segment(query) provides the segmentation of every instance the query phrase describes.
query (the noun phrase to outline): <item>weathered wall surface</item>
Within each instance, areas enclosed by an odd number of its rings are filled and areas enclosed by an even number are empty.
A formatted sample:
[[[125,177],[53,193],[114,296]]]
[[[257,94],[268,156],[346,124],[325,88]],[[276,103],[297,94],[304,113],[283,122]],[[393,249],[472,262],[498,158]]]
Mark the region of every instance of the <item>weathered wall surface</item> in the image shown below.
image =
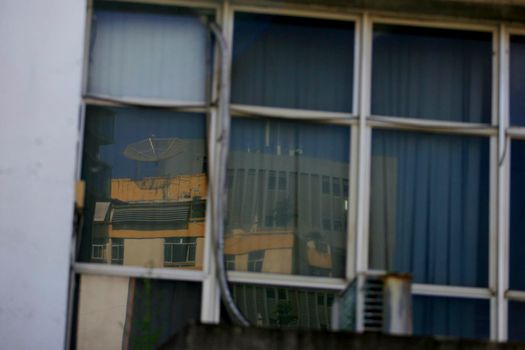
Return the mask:
[[[0,0],[0,276],[0,349],[61,349],[65,340],[67,294],[70,242],[74,196],[74,178],[80,94],[85,6],[85,0]]]
[[[276,330],[256,328],[245,328],[208,325],[193,325],[188,327],[164,346],[161,350],[193,350],[204,349],[227,350],[242,350],[246,349],[257,350],[332,350],[336,349],[353,350],[458,350],[525,350],[525,344],[509,343],[502,344],[487,342],[467,340],[441,339],[418,337],[397,337],[374,333],[356,334],[352,333],[311,331]]]

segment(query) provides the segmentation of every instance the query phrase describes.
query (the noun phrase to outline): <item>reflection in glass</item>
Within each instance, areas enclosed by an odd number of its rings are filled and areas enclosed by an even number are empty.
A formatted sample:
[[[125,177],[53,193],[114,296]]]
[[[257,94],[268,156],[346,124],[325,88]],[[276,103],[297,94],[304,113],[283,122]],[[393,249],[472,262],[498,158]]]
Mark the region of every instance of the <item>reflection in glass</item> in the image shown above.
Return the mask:
[[[492,51],[491,33],[452,30],[376,24],[374,28],[372,74],[372,115],[394,116],[464,122],[490,123],[491,105]]]
[[[490,335],[490,302],[487,300],[440,297],[413,296],[413,330],[415,335],[436,336],[449,336],[475,339],[488,339]]]
[[[96,2],[92,24],[90,62],[88,89],[90,93],[123,97],[135,97],[197,102],[206,101],[206,83],[209,76],[209,63],[211,47],[208,31],[197,16],[174,7],[149,6],[133,4],[116,4]]]
[[[309,18],[298,18],[283,16],[239,13],[235,15],[232,75],[232,102],[241,104],[345,112],[351,112],[353,91],[354,22],[324,20]]]
[[[511,36],[510,43],[510,116],[511,124],[514,125],[525,126],[525,36]]]
[[[205,133],[205,119],[203,115],[176,113],[155,110],[93,107],[88,107],[86,115],[82,178],[86,181],[86,200],[83,232],[81,241],[80,260],[86,262],[161,267],[202,268],[202,256],[204,240],[204,223],[207,188]]]
[[[249,320],[251,324],[260,327],[272,327],[308,329],[327,329],[331,328],[331,314],[335,293],[329,291],[310,289],[302,289],[272,286],[241,284],[234,283],[230,287],[236,304],[240,309],[244,316]]]
[[[172,336],[192,320],[198,321],[200,317],[201,287],[199,283],[178,282],[120,277],[113,277],[90,275],[82,275],[80,281],[76,341],[77,349],[153,349],[164,343]]]
[[[509,248],[510,252],[510,266],[509,285],[511,289],[525,290],[525,231],[525,141],[512,141],[511,146],[511,167],[510,208],[510,243]]]
[[[525,302],[509,301],[508,310],[508,341],[525,341]]]
[[[332,191],[342,181],[347,183],[349,171],[349,127],[333,126],[274,120],[234,119],[232,123],[230,155],[228,166],[228,210],[226,226],[225,249],[228,268],[240,271],[246,271],[340,277],[344,276],[348,198],[339,191]],[[333,185],[322,186],[323,181]]]
[[[396,272],[411,273],[416,283],[486,287],[488,282],[488,247],[489,149],[489,139],[478,137],[450,136],[420,133],[378,130],[373,132],[371,184],[369,263],[372,269],[386,270]]]

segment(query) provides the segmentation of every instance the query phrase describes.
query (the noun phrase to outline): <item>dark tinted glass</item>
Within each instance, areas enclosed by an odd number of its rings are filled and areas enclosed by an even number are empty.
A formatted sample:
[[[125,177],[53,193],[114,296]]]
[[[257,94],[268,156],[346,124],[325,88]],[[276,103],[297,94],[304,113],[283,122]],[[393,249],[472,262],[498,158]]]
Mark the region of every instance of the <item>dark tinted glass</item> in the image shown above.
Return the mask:
[[[295,329],[330,329],[331,325],[331,320],[332,306],[334,299],[335,293],[331,291],[258,285],[242,284],[231,284],[231,288],[234,300],[246,318],[254,325],[262,327],[275,327]],[[228,316],[225,312],[225,320],[228,320]]]
[[[354,22],[320,20],[311,18],[298,18],[285,16],[250,14],[239,13],[235,15],[232,78],[232,102],[241,104],[332,111],[351,112],[353,91]]]
[[[511,177],[510,198],[511,202],[510,213],[510,243],[509,247],[510,253],[510,270],[509,283],[510,289],[514,289],[525,290],[525,196],[525,141],[512,141],[511,146]]]
[[[373,132],[370,211],[370,251],[369,258],[371,268],[412,274],[415,282],[422,283],[486,287],[488,282],[488,228],[489,206],[489,138],[454,136],[408,132],[377,130]]]
[[[525,126],[525,36],[511,36],[510,47],[510,115],[511,125]]]
[[[413,330],[415,335],[436,336],[448,336],[466,338],[488,339],[490,336],[490,302],[486,300],[455,298],[414,296],[413,301]]]
[[[378,115],[467,122],[490,123],[491,110],[492,46],[490,33],[376,24],[374,28],[372,72],[372,114]]]
[[[508,310],[508,341],[525,341],[525,302],[521,302],[509,301]]]

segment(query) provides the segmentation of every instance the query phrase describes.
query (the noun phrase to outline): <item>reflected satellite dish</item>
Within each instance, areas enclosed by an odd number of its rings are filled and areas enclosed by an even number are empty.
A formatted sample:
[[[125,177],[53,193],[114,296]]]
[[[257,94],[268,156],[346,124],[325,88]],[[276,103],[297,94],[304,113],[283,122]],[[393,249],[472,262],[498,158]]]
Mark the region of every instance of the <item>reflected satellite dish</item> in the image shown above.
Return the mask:
[[[150,137],[148,138],[128,145],[123,152],[125,157],[133,160],[147,162],[154,162],[172,158],[183,152],[186,145],[184,141],[176,138],[156,138]]]

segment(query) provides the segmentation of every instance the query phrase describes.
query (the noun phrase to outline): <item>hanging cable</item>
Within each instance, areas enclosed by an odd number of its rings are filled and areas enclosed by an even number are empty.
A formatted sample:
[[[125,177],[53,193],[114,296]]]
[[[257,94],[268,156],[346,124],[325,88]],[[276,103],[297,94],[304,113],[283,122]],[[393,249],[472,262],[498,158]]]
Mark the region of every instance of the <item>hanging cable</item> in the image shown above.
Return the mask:
[[[233,299],[228,285],[224,261],[224,215],[226,204],[225,185],[226,187],[226,166],[228,157],[230,124],[229,105],[230,100],[229,77],[230,73],[229,64],[229,53],[227,43],[219,26],[214,21],[207,24],[217,41],[221,56],[218,108],[217,127],[215,130],[219,131],[213,136],[217,146],[214,159],[212,186],[211,192],[212,196],[212,221],[211,225],[215,238],[215,257],[216,269],[222,301],[234,323],[238,325],[246,327],[251,325],[238,308]]]

